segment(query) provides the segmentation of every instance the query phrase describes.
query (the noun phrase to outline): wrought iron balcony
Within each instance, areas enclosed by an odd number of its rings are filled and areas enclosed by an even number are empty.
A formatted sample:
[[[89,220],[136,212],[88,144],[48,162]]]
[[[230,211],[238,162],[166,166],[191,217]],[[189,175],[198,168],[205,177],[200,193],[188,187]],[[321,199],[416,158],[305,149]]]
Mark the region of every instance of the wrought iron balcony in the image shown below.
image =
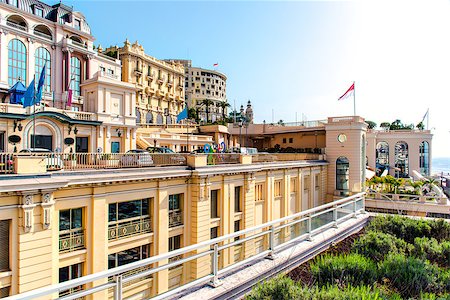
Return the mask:
[[[182,211],[180,210],[176,210],[178,211],[170,211],[169,214],[169,228],[175,227],[183,225]]]
[[[46,33],[45,33],[38,31],[35,30],[34,33],[35,35],[45,39],[52,40],[52,36]]]
[[[83,229],[75,229],[77,230],[62,231],[60,232],[59,239],[59,251],[62,252],[70,252],[82,249],[86,248],[85,247],[85,230]]]
[[[11,21],[7,21],[6,24],[11,27],[24,31],[27,31],[27,27]]]
[[[115,240],[124,238],[145,233],[149,233],[152,232],[151,221],[150,217],[139,217],[138,219],[119,221],[108,226],[108,240]]]

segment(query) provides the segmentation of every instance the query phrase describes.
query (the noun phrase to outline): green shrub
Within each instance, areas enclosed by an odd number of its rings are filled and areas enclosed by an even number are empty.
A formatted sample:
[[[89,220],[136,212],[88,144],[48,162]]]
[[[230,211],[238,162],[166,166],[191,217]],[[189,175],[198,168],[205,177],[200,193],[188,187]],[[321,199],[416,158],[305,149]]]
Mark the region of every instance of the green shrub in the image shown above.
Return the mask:
[[[438,240],[439,241],[450,240],[450,223],[442,219],[438,219],[436,220],[429,220],[431,228],[431,236]]]
[[[359,254],[350,254],[333,256],[328,254],[318,257],[311,265],[311,274],[316,283],[320,286],[323,286],[329,284],[338,284],[339,286],[356,285],[354,286],[365,284],[372,285],[377,279],[377,271],[376,264],[371,260]]]
[[[442,265],[447,266],[445,267],[450,267],[450,241],[445,241],[440,244],[441,250],[442,262],[441,260]]]
[[[303,288],[300,293],[300,299],[309,300],[362,300],[360,299],[369,300],[379,300],[383,299],[396,300],[402,300],[398,294],[388,295],[382,292],[378,289],[368,286],[347,286],[341,289],[335,285],[331,286],[324,286],[320,288],[316,286],[308,288]]]
[[[379,265],[379,275],[382,282],[388,282],[389,285],[394,288],[404,297],[416,297],[420,295],[420,293],[432,291],[436,286],[437,278],[439,275],[439,269],[435,266],[426,261],[413,257],[406,257],[403,255],[396,254],[390,255]]]
[[[403,254],[408,253],[413,249],[412,245],[408,244],[403,240],[396,237],[388,233],[379,232],[375,231],[369,231],[357,239],[352,246],[352,250],[358,253],[375,261],[379,261],[384,259],[385,255],[392,253],[398,253]]]
[[[407,243],[412,243],[416,237],[432,237],[432,228],[429,221],[413,219],[405,217],[387,215],[389,216],[378,216],[372,219],[370,223],[367,228],[369,230],[373,230],[391,234],[399,238],[404,239]]]
[[[421,237],[423,238],[418,237],[414,239],[414,247],[412,253],[415,257],[422,259],[427,259],[434,262],[443,260],[442,253],[442,247],[435,238]]]
[[[264,282],[254,287],[251,293],[244,298],[247,300],[271,300],[269,299],[278,300],[282,300],[301,299],[300,296],[301,289],[291,278],[281,275]]]

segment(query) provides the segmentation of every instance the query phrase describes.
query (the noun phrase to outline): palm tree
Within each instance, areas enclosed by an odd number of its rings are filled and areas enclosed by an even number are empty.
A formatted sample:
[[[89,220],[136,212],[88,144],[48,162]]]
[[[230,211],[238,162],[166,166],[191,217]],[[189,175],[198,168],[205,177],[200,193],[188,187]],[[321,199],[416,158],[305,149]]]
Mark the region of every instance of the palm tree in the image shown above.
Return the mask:
[[[200,103],[200,105],[204,105],[206,109],[205,108],[206,116],[206,123],[209,123],[209,107],[213,105],[214,105],[214,101],[213,101],[210,99],[203,99]]]
[[[225,121],[226,119],[226,109],[232,106],[227,102],[220,102],[216,105],[221,108],[222,116],[222,121]]]

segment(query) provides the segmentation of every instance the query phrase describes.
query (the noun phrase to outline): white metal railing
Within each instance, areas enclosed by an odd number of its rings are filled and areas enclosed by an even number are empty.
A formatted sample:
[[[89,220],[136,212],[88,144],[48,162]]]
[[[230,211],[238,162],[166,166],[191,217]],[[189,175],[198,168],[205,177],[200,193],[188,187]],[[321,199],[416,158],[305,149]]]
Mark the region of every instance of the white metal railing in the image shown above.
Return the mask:
[[[7,20],[6,24],[11,27],[24,31],[27,31],[27,27],[14,22],[9,21]]]
[[[437,195],[433,196],[402,194],[382,193],[374,191],[368,191],[365,198],[377,200],[396,201],[402,201],[412,203],[424,203],[447,204],[446,198]]]
[[[265,256],[272,257],[275,250],[289,242],[310,240],[317,234],[329,228],[338,226],[339,224],[364,212],[364,192],[326,204],[243,230],[169,252],[121,266],[57,284],[40,288],[7,298],[9,300],[28,299],[46,296],[51,299],[50,295],[77,287],[85,284],[85,290],[74,293],[64,298],[66,300],[91,295],[112,288],[114,299],[122,299],[123,287],[129,282],[144,278],[163,270],[171,269],[182,264],[207,256],[211,256],[211,273],[203,277],[194,280],[162,294],[155,296],[154,299],[161,299],[177,293],[189,287],[210,281],[213,286],[218,282],[218,276],[232,269]],[[219,264],[219,252],[229,248],[260,239],[262,237],[267,238],[268,247],[259,253],[220,269]],[[297,236],[287,241],[280,241],[279,245],[275,246],[275,234],[280,231],[289,228],[300,231]],[[99,280],[106,282],[98,285],[93,284]],[[149,269],[145,267],[159,265]],[[112,281],[107,282],[110,277]],[[166,260],[170,261],[164,264]]]
[[[37,32],[35,29],[34,34],[37,36],[41,37],[45,39],[52,40],[52,36],[48,34],[38,31]]]

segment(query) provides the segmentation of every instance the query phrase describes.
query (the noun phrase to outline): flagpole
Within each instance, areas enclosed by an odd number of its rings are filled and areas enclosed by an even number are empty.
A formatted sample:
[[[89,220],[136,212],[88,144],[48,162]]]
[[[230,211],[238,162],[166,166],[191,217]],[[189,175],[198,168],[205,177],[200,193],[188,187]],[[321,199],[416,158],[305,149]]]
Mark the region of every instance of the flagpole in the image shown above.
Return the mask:
[[[429,128],[429,107],[427,110],[427,131]]]
[[[353,90],[354,106],[354,116],[356,116],[356,108],[355,93],[356,95],[355,89],[356,91],[355,86],[355,81],[353,81]]]
[[[36,88],[34,88],[33,103],[33,147],[32,147],[33,149],[36,148],[36,115],[35,117],[36,111],[35,111],[36,109],[35,105],[36,99]],[[34,84],[35,84],[36,75],[34,75],[33,85]]]

